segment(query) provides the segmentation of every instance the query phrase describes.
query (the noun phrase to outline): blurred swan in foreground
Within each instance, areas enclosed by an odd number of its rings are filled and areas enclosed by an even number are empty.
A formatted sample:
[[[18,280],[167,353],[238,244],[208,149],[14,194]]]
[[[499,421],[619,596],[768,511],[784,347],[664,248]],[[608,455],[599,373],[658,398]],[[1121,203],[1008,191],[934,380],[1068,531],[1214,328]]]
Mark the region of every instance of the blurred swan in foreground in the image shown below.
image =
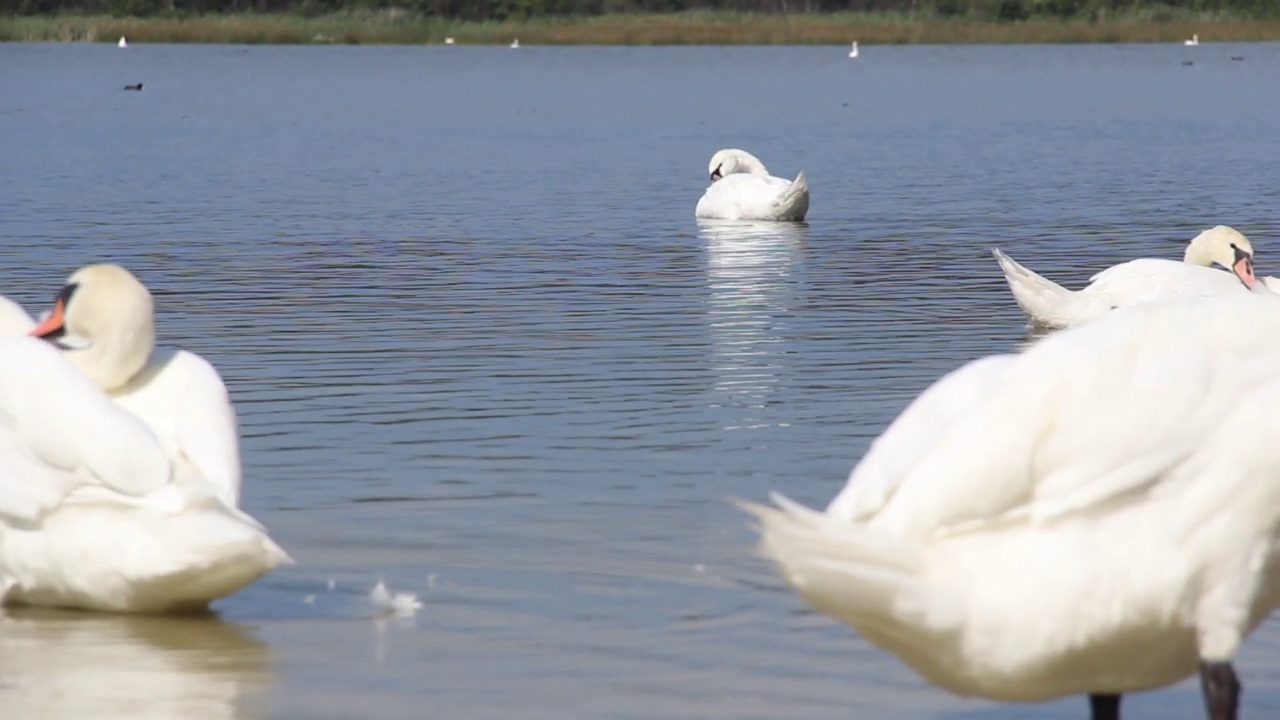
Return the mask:
[[[709,164],[711,184],[696,205],[695,216],[702,219],[803,221],[809,207],[809,190],[805,174],[802,170],[793,181],[771,176],[762,162],[746,151],[737,149],[723,149],[714,154]]]
[[[0,569],[0,595],[7,604],[49,605],[124,612],[156,612],[198,608],[236,591],[289,559],[256,521],[238,509],[241,476],[235,416],[219,374],[207,361],[187,351],[154,352],[152,295],[130,272],[116,265],[93,265],[73,273],[57,296],[52,312],[26,337],[0,338]]]
[[[271,675],[269,648],[241,628],[213,617],[153,617],[90,615],[51,611],[10,611],[0,622],[0,701],[8,718],[129,718],[133,720],[230,720],[247,717],[246,705],[266,691]]]
[[[1068,327],[1088,322],[1118,307],[1182,296],[1199,297],[1253,290],[1261,286],[1254,272],[1254,251],[1249,239],[1231,227],[1219,225],[1201,233],[1188,244],[1182,262],[1156,258],[1142,258],[1115,265],[1094,275],[1086,287],[1078,291],[1072,291],[1024,267],[997,249],[993,250],[1016,301],[1033,323],[1053,327]],[[1232,271],[1224,272],[1208,267],[1215,264]]]
[[[946,375],[915,399],[873,444],[824,513],[775,495],[778,508],[748,505],[763,524],[762,550],[811,605],[849,624],[872,643],[896,655],[927,680],[954,693],[1003,701],[1040,701],[1072,694],[1089,694],[1095,720],[1118,718],[1120,694],[1165,686],[1199,672],[1211,719],[1235,718],[1240,688],[1232,663],[1244,639],[1280,602],[1280,428],[1273,419],[1280,402],[1280,297],[1264,292],[1125,307],[1093,323],[1052,335],[1021,354],[986,357]]]

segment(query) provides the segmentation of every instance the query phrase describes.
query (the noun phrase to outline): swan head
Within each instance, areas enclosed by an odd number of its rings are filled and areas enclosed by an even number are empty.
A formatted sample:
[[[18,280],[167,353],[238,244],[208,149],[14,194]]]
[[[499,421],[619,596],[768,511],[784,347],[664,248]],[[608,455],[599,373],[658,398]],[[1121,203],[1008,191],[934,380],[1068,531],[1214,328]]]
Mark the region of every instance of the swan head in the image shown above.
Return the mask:
[[[109,392],[123,386],[145,366],[154,346],[153,302],[149,291],[127,270],[115,264],[99,264],[85,267],[71,275],[56,297],[52,311],[30,334],[50,342],[60,348],[71,363],[102,389]]]
[[[712,183],[728,175],[736,173],[746,173],[758,175],[768,175],[768,171],[760,160],[748,152],[738,149],[723,149],[716,152],[711,158],[708,169]]]
[[[1205,266],[1218,265],[1235,273],[1244,285],[1251,290],[1256,289],[1258,282],[1254,267],[1254,251],[1250,242],[1243,234],[1228,226],[1220,225],[1204,231],[1191,240],[1184,254],[1184,262]]]

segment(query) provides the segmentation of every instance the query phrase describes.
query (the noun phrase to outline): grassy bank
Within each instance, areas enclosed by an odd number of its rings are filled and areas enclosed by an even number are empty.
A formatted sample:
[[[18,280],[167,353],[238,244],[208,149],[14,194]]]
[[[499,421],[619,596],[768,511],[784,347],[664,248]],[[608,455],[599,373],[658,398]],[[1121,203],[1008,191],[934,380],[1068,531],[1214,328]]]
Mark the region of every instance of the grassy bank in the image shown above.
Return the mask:
[[[437,44],[452,36],[458,44],[501,44],[518,37],[523,45],[799,44],[843,44],[854,38],[865,44],[957,43],[1070,43],[1175,42],[1198,33],[1202,42],[1280,40],[1280,20],[1248,20],[1208,14],[1155,19],[1138,15],[1098,20],[1028,20],[1016,22],[971,21],[966,19],[858,13],[771,15],[717,12],[532,19],[525,21],[470,23],[416,15],[397,10],[337,14],[311,18],[286,15],[216,15],[180,18],[118,18],[106,16],[0,17],[0,41],[86,41],[113,42],[122,35],[134,42],[307,44],[314,43]]]

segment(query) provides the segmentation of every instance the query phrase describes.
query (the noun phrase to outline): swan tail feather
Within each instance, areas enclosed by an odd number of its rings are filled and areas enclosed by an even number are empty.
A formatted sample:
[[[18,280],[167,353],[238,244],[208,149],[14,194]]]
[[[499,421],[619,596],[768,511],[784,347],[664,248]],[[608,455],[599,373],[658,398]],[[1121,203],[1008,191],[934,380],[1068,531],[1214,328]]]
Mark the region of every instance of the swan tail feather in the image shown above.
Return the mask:
[[[916,543],[863,525],[841,520],[803,506],[775,493],[771,496],[777,508],[740,501],[736,504],[759,519],[761,532],[760,552],[775,563],[786,580],[814,607],[862,631],[872,630],[889,631],[893,628],[948,625],[955,622],[959,612],[947,600],[931,593],[925,578],[923,549]]]
[[[776,205],[777,209],[776,214],[779,219],[784,220],[803,221],[809,208],[810,199],[809,188],[806,175],[802,169],[795,179],[778,197]]]
[[[1033,323],[1056,327],[1074,324],[1073,311],[1078,301],[1078,294],[1046,278],[1018,263],[998,249],[993,248],[992,252],[999,264],[1016,302]]]

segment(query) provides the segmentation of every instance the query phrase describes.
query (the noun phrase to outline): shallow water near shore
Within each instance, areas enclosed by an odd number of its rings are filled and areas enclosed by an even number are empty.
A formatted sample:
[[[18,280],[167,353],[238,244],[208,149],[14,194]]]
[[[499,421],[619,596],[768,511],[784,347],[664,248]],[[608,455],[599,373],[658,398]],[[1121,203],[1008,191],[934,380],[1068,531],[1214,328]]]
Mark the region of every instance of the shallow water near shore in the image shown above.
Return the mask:
[[[0,704],[15,718],[162,718],[1083,718],[1083,698],[1018,708],[950,697],[798,600],[754,554],[750,522],[728,498],[762,499],[773,489],[818,506],[834,495],[869,441],[929,382],[968,359],[1017,347],[1027,333],[988,248],[994,247],[1072,287],[1112,263],[1141,256],[1180,257],[1184,243],[1206,226],[1230,223],[1254,240],[1261,274],[1280,274],[1275,159],[1280,148],[1279,45],[866,48],[854,63],[843,48],[542,48],[0,45],[1,293],[39,313],[76,266],[109,258],[131,267],[155,292],[160,340],[201,353],[222,371],[241,418],[246,507],[298,561],[216,605],[213,617],[153,619],[10,610],[0,622]],[[794,225],[697,223],[692,216],[716,148],[750,149],[778,176],[806,170],[814,194],[808,222]],[[1270,622],[1253,635],[1239,664],[1248,717],[1280,712],[1280,631]],[[1196,683],[1126,699],[1126,718],[1202,718]],[[367,595],[379,580],[424,602],[413,617],[379,615]]]

